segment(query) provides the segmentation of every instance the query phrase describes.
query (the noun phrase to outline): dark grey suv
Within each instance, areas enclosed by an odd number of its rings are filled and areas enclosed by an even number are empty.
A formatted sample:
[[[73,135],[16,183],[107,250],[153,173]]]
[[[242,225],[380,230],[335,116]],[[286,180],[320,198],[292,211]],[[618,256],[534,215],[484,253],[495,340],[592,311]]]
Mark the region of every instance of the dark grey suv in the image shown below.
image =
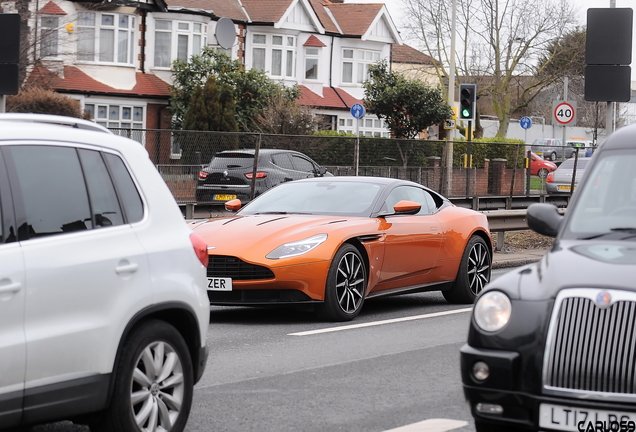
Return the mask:
[[[270,149],[260,149],[258,153],[258,163],[255,167],[254,159],[255,149],[250,149],[222,151],[216,154],[208,166],[199,172],[196,193],[196,200],[201,203],[222,204],[230,200],[239,198],[244,204],[267,190],[284,182],[312,177],[333,176],[329,172],[303,153],[290,150]],[[252,195],[252,186],[255,192]]]

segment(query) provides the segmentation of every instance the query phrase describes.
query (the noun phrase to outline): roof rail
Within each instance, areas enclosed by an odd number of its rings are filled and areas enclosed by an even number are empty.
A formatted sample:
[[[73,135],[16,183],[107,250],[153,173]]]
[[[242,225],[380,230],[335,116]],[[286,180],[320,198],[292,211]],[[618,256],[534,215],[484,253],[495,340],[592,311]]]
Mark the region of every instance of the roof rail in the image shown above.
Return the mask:
[[[72,117],[56,115],[25,113],[0,113],[0,122],[4,121],[21,122],[27,122],[58,125],[81,129],[114,134],[105,127],[91,121],[83,119]]]

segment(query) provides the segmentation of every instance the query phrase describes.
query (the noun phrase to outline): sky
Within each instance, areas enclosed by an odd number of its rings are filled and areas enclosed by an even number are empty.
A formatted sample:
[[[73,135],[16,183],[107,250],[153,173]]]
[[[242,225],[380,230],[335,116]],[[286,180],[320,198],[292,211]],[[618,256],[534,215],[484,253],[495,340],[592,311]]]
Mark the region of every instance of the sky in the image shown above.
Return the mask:
[[[404,5],[404,0],[345,0],[345,3],[382,3],[386,5],[393,20],[398,29],[401,30],[401,23],[407,18],[403,13]],[[579,10],[578,19],[581,25],[585,25],[587,18],[587,8],[610,8],[611,0],[570,0],[570,3],[574,5]],[[629,8],[636,9],[636,1],[632,0],[615,0],[615,8]],[[633,41],[632,46],[633,51],[632,58],[632,80],[636,80],[636,41]],[[636,37],[636,25],[633,32],[633,37]]]

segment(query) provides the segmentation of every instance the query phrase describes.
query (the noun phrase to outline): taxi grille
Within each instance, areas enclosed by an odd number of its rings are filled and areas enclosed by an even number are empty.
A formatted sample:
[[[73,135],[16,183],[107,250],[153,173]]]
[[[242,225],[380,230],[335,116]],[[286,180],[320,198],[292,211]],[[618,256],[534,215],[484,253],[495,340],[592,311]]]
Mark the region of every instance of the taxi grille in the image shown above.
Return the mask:
[[[207,270],[207,277],[227,277],[236,280],[253,280],[272,279],[275,277],[272,271],[266,267],[248,263],[236,257],[215,255],[210,255]]]
[[[544,360],[544,386],[556,389],[603,393],[606,397],[610,392],[618,397],[636,393],[636,328],[636,301],[620,300],[605,308],[598,307],[590,297],[565,297],[561,303],[556,320],[552,325],[548,340],[549,347]]]

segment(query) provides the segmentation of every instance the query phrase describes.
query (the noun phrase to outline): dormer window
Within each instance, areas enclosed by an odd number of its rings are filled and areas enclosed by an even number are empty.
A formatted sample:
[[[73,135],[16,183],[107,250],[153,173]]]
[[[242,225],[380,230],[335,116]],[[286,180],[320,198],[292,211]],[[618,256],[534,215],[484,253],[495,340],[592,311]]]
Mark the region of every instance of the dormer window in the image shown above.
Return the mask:
[[[59,53],[59,39],[58,35],[59,23],[59,17],[47,16],[42,17],[40,22],[41,26],[40,33],[40,53],[41,57],[57,57]]]

